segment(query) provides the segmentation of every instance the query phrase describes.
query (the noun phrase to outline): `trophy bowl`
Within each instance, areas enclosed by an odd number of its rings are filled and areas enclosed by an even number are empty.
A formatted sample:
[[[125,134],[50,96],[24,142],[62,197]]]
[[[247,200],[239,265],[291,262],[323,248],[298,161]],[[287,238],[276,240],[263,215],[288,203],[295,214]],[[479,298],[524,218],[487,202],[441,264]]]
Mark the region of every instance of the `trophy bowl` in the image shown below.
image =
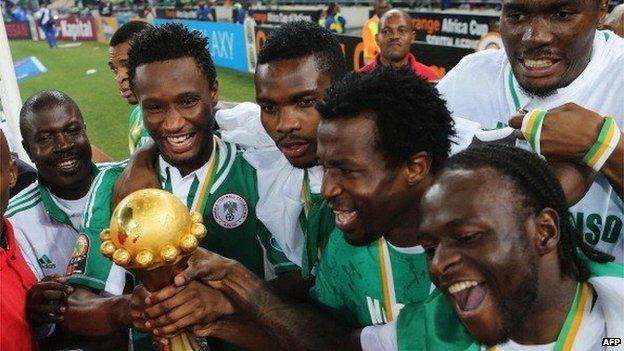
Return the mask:
[[[172,283],[175,271],[184,269],[189,256],[197,248],[199,241],[207,234],[202,215],[196,212],[190,212],[184,204],[174,195],[161,189],[142,189],[127,196],[117,205],[111,216],[109,228],[103,230],[100,235],[101,243],[100,252],[120,266],[130,270],[143,284],[148,291],[156,291]],[[175,351],[199,350],[199,346],[192,335],[186,331],[172,338],[165,349]]]

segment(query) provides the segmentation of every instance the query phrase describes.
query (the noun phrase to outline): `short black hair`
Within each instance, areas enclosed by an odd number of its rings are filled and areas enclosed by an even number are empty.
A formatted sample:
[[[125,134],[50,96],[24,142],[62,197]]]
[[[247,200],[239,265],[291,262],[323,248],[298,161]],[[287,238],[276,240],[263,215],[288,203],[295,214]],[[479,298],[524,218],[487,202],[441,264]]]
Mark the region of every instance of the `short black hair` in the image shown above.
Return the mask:
[[[216,70],[207,46],[208,42],[207,38],[199,31],[191,31],[181,24],[175,23],[168,23],[161,26],[151,26],[136,34],[131,43],[128,55],[128,66],[130,82],[133,91],[134,80],[137,66],[145,64],[188,57],[192,57],[200,70],[206,77],[210,86],[213,87],[216,80]]]
[[[143,21],[138,21],[130,21],[124,24],[118,28],[110,39],[109,46],[113,47],[126,42],[130,41],[135,35],[143,30],[148,27],[151,27],[151,24]]]
[[[556,211],[559,217],[560,238],[559,245],[559,261],[562,275],[568,276],[580,281],[588,280],[589,273],[588,269],[577,253],[578,247],[589,259],[600,262],[613,261],[613,256],[599,252],[583,241],[582,237],[574,228],[570,221],[569,208],[561,184],[547,162],[534,153],[513,146],[498,144],[491,144],[482,146],[469,148],[449,158],[442,171],[459,169],[472,170],[488,167],[493,169],[510,179],[516,189],[515,193],[522,197],[521,204],[525,215],[536,214],[546,208],[550,208]]]
[[[29,97],[24,103],[20,112],[20,131],[24,140],[32,134],[32,118],[38,113],[59,106],[64,106],[73,107],[82,120],[82,115],[76,103],[73,99],[63,92],[56,90],[47,89],[38,92]]]
[[[395,167],[408,161],[415,153],[426,151],[432,158],[431,171],[435,172],[447,158],[451,147],[451,139],[455,134],[454,123],[446,106],[436,89],[420,78],[409,68],[394,69],[390,67],[380,67],[368,73],[352,73],[330,88],[324,100],[316,105],[323,121],[356,117],[366,113],[373,113],[377,131],[376,146],[385,157],[388,166]]]
[[[347,71],[345,59],[338,41],[334,34],[328,30],[308,21],[295,21],[283,25],[270,33],[266,41],[260,50],[258,56],[258,64],[264,64],[283,60],[303,58],[307,56],[314,55],[319,71],[324,73],[328,73],[333,81],[337,81],[343,77]]]

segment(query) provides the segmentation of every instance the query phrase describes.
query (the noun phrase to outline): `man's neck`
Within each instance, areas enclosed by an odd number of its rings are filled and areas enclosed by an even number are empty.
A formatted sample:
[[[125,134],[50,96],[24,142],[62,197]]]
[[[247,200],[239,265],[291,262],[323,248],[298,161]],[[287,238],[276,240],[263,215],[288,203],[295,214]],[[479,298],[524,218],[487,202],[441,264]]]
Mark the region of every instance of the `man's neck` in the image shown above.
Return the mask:
[[[405,66],[408,65],[409,61],[409,55],[399,61],[391,61],[386,59],[382,56],[380,56],[380,61],[382,65],[386,66],[390,66],[394,68],[400,68]]]
[[[424,191],[430,187],[433,179],[431,175],[428,175],[418,183],[414,185],[408,190],[411,194],[407,199],[403,200],[405,204],[404,209],[401,213],[394,213],[394,226],[385,233],[383,235],[386,240],[395,247],[412,247],[420,245],[417,235],[416,228],[417,226],[416,219],[419,215],[419,203]]]
[[[214,150],[213,149],[213,142],[211,138],[210,142],[205,145],[204,150],[193,160],[183,164],[175,166],[179,171],[182,177],[184,177],[193,172],[199,169],[210,160],[211,157]]]
[[[556,341],[571,307],[576,292],[577,281],[568,277],[562,277],[559,269],[548,272],[541,272],[540,282],[537,300],[534,306],[525,321],[524,325],[520,326],[510,335],[510,339],[520,344],[527,345],[539,345],[551,343]]]
[[[68,200],[77,200],[82,198],[86,196],[90,189],[94,177],[90,174],[87,178],[82,180],[77,184],[70,187],[63,187],[63,188],[44,183],[44,184],[53,195],[61,199]]]

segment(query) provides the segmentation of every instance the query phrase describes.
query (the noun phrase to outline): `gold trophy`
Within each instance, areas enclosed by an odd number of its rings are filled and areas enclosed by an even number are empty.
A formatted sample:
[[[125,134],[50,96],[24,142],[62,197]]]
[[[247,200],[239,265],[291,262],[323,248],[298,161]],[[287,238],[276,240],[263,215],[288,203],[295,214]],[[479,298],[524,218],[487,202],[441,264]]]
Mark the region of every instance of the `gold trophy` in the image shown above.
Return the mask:
[[[100,236],[102,242],[100,252],[120,266],[130,270],[144,285],[148,291],[156,291],[172,283],[175,269],[184,269],[190,254],[197,248],[199,240],[206,235],[206,229],[202,222],[202,215],[196,212],[190,212],[184,204],[173,194],[159,189],[143,189],[128,195],[117,205],[111,217],[110,228],[103,230]],[[164,350],[176,351],[201,350],[192,333],[184,332],[170,339]]]

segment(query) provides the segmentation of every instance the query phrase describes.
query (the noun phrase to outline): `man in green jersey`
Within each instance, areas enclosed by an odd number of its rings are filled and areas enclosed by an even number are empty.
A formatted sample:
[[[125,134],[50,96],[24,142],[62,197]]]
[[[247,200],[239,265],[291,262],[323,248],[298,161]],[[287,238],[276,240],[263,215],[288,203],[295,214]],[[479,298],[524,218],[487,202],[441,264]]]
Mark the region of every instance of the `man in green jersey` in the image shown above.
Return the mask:
[[[128,73],[127,63],[128,59],[128,52],[130,45],[130,40],[138,33],[151,25],[149,23],[141,21],[129,21],[117,29],[111,38],[109,45],[109,53],[108,64],[114,75],[120,94],[130,105],[135,106],[129,116],[128,145],[130,154],[150,139],[150,135],[144,127],[141,110],[136,97],[131,89]]]
[[[142,108],[145,126],[153,137],[159,153],[156,163],[161,187],[173,193],[192,209],[204,214],[204,222],[210,234],[199,245],[239,261],[258,276],[268,278],[278,270],[286,270],[293,266],[278,252],[272,249],[268,232],[255,217],[255,204],[257,200],[256,177],[254,169],[243,160],[233,145],[222,141],[213,135],[212,110],[218,99],[218,86],[215,69],[206,46],[207,40],[198,32],[192,32],[177,23],[158,27],[148,27],[135,36],[128,54],[129,75],[132,88]],[[130,325],[130,295],[120,295],[127,290],[126,272],[99,253],[99,232],[109,226],[111,193],[114,184],[123,169],[123,165],[107,169],[94,180],[95,184],[87,203],[82,233],[78,240],[68,269],[71,273],[68,282],[76,287],[69,299],[69,307],[62,326],[71,332],[81,335],[104,335],[127,330]],[[201,291],[202,294],[210,293],[219,300],[218,291]],[[144,324],[135,322],[135,327],[143,330]],[[221,306],[227,305],[227,301],[221,297]],[[190,287],[185,294],[196,288]]]
[[[624,266],[612,263],[599,264],[608,257],[585,244],[566,220],[568,207],[561,185],[545,161],[532,153],[508,146],[491,145],[483,148],[469,149],[450,158],[422,200],[418,232],[427,253],[431,278],[440,291],[423,306],[405,306],[396,324],[367,328],[362,333],[362,346],[366,350],[478,350],[487,347],[491,350],[605,350],[604,339],[622,336],[624,297]]]
[[[199,253],[177,284],[183,284],[194,278],[201,278],[206,285],[223,291],[235,303],[237,312],[246,315],[276,338],[282,347],[295,345],[303,349],[342,349],[343,336],[349,336],[355,327],[383,323],[395,318],[403,304],[424,301],[430,290],[424,253],[409,233],[414,228],[418,200],[431,181],[432,174],[448,155],[454,130],[450,116],[437,92],[407,69],[395,70],[382,68],[371,73],[350,76],[330,90],[320,107],[321,119],[318,130],[318,159],[325,169],[322,192],[336,214],[336,223],[340,229],[333,232],[321,258],[316,281],[311,293],[316,301],[335,315],[333,320],[327,313],[308,306],[289,304],[273,293],[248,271],[235,262],[207,252]],[[149,301],[151,305],[147,310],[151,325],[164,325],[161,330],[171,331],[170,324],[177,319],[169,306],[172,289],[166,288],[151,295]],[[212,330],[220,328],[218,322],[198,327],[199,335],[211,335]],[[365,91],[386,91],[364,101],[360,97]]]

